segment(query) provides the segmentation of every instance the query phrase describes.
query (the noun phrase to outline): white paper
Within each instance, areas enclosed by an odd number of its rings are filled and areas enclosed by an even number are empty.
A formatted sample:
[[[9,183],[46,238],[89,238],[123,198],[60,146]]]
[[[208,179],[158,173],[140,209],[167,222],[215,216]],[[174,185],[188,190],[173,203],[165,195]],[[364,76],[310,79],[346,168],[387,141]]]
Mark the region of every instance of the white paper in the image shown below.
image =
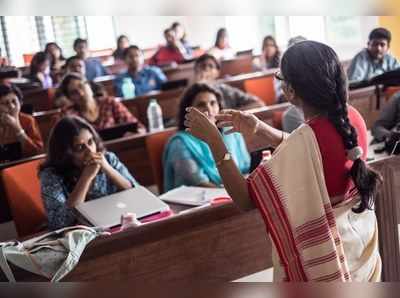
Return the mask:
[[[194,206],[199,206],[208,203],[215,198],[224,197],[229,197],[229,196],[224,188],[213,188],[197,187],[181,186],[166,193],[158,197],[162,200],[166,202],[175,203]]]

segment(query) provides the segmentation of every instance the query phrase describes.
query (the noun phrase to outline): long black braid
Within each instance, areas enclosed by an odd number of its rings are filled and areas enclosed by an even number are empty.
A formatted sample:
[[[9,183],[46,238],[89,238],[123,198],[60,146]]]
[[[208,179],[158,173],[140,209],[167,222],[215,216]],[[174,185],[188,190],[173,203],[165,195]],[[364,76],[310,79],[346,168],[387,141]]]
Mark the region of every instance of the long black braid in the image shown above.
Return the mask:
[[[294,90],[297,95],[305,102],[325,114],[334,126],[342,138],[346,150],[350,150],[358,146],[358,138],[356,130],[351,124],[348,117],[347,101],[348,97],[347,79],[345,73],[335,52],[329,46],[313,41],[304,41],[290,47],[283,56],[281,64],[282,73],[286,81]],[[349,174],[361,197],[361,203],[352,211],[360,213],[367,209],[372,209],[374,202],[376,192],[381,181],[380,175],[368,167],[362,159],[358,158],[354,162],[350,170]]]

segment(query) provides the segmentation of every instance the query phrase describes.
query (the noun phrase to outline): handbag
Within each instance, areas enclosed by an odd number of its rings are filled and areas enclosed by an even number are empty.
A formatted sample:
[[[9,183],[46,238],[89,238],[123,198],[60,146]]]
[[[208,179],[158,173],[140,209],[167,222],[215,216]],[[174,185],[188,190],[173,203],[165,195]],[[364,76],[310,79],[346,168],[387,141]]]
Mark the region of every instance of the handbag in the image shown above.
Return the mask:
[[[60,280],[70,272],[78,263],[81,255],[88,244],[99,235],[108,235],[103,229],[84,226],[72,226],[47,233],[43,235],[21,242],[17,241],[5,242],[0,243],[0,267],[4,273],[8,281],[12,282],[16,281],[13,273],[9,265],[9,263],[35,274],[43,276],[52,282],[56,282]]]

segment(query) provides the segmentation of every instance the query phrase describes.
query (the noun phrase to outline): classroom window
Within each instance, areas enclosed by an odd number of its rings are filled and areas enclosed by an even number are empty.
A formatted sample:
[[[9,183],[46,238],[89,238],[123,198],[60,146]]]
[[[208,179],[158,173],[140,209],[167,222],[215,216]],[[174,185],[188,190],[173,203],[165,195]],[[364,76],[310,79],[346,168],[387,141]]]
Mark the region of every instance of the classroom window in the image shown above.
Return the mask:
[[[300,35],[312,40],[323,42],[326,40],[325,35],[325,28],[324,17],[320,16],[290,16],[289,19],[289,27],[290,37],[298,36]]]
[[[35,16],[5,16],[5,23],[7,35],[8,44],[9,48],[9,57],[12,63],[17,66],[21,66],[25,64],[30,58],[26,57],[32,55],[38,51],[40,51],[40,49],[36,27]],[[23,59],[25,54],[25,60]]]
[[[73,45],[74,40],[79,37],[86,38],[87,34],[86,31],[84,17],[70,16],[53,16],[51,18],[54,35],[54,39],[63,50],[63,54],[68,57],[74,54]]]
[[[88,39],[90,42],[89,46],[91,50],[98,50],[110,48],[116,48],[116,38],[115,34],[113,18],[109,16],[86,16],[85,19],[87,31]]]
[[[231,47],[237,51],[250,49],[254,49],[256,52],[260,52],[261,44],[263,39],[265,35],[275,35],[275,28],[274,17],[268,16],[227,16],[226,19],[226,27],[228,31],[230,43]]]

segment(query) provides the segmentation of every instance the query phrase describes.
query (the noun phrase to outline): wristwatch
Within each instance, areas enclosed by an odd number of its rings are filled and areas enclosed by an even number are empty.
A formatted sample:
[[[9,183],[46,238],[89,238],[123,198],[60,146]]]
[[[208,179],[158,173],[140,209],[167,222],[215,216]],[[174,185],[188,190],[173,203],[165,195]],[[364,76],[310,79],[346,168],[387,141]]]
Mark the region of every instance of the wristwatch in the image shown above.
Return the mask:
[[[228,152],[226,152],[223,157],[222,159],[217,162],[216,163],[217,166],[219,166],[225,161],[231,160],[232,157],[230,153]]]

